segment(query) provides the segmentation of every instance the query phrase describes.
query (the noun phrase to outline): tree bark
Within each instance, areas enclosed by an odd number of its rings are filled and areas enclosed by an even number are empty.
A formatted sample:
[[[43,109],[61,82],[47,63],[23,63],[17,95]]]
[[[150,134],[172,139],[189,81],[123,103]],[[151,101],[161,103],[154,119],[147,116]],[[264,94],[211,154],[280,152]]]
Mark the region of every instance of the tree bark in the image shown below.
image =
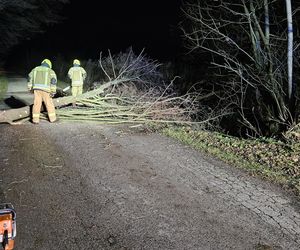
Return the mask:
[[[269,7],[268,0],[264,0],[264,10],[265,14],[264,12],[265,18],[265,31],[266,43],[267,45],[265,46],[269,46],[270,44],[270,22],[269,11]]]
[[[291,0],[286,0],[287,21],[288,31],[288,50],[287,54],[288,74],[288,95],[290,100],[291,100],[293,89],[293,32],[292,13]]]

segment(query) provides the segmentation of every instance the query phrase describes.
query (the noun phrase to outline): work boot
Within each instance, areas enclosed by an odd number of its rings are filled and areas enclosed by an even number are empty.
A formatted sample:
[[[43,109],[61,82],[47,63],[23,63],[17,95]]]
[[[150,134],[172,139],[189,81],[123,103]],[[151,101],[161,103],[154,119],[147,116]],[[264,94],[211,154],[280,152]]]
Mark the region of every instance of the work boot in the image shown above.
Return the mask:
[[[54,120],[50,121],[50,123],[55,123],[59,122],[59,119],[57,118]]]

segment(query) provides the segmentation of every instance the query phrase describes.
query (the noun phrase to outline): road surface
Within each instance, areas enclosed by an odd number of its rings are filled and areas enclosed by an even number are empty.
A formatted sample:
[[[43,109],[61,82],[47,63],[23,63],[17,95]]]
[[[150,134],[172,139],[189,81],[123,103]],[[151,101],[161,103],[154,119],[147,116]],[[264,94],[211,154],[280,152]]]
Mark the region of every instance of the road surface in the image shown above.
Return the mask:
[[[300,249],[300,212],[298,200],[275,186],[250,176],[245,173],[202,154],[169,138],[153,133],[134,132],[127,127],[117,127],[103,126],[90,123],[61,123],[52,124],[44,121],[39,125],[26,124],[19,126],[0,125],[1,156],[0,201],[13,203],[17,212],[17,230],[16,249],[134,249],[290,249]]]

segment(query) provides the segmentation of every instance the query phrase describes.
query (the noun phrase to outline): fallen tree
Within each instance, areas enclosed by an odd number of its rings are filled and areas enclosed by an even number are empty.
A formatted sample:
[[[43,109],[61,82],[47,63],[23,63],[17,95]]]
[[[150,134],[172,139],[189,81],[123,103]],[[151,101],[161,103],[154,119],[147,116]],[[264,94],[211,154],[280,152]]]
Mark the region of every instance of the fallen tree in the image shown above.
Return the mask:
[[[118,95],[112,92],[119,85],[127,86],[132,84],[132,79],[118,79],[107,82],[96,89],[87,92],[77,97],[76,100],[71,96],[62,97],[53,99],[54,104],[57,109],[57,113],[61,120],[86,121],[96,121],[99,123],[113,124],[128,123],[146,123],[150,122],[161,123],[196,124],[208,123],[219,118],[224,115],[216,116],[212,116],[206,115],[204,119],[200,121],[192,121],[192,117],[199,113],[199,108],[197,105],[200,99],[206,98],[213,94],[203,96],[198,93],[188,93],[182,96],[175,96],[174,93],[168,94],[168,88],[173,84],[173,80],[168,87],[157,97],[157,89],[150,89],[146,92],[140,92],[133,96],[131,91],[124,95]],[[22,108],[8,110],[0,112],[0,123],[18,124],[23,121],[29,119],[31,112],[32,104]],[[77,105],[75,108],[69,105],[76,101]]]
[[[194,98],[191,93],[181,97],[163,96],[164,95],[158,97],[150,96],[148,92],[146,96],[120,96],[109,93],[103,96],[99,95],[89,98],[85,98],[77,101],[78,107],[76,108],[70,107],[58,110],[58,113],[61,118],[65,120],[82,120],[97,121],[103,123],[142,123],[151,122],[168,123],[172,122],[179,123],[192,123],[190,118],[192,113],[193,113],[197,110],[191,106]]]
[[[108,57],[103,59],[100,55],[99,66],[99,70],[102,70],[105,78],[107,82],[94,84],[95,89],[87,92],[75,98],[71,96],[62,97],[53,99],[59,117],[63,120],[86,121],[96,121],[100,123],[147,123],[152,122],[159,123],[200,124],[210,124],[227,114],[223,113],[217,114],[212,110],[208,110],[205,106],[199,106],[199,100],[215,95],[213,92],[203,96],[200,91],[194,92],[189,92],[179,97],[173,89],[173,83],[179,77],[176,77],[167,85],[157,69],[159,66],[158,62],[146,58],[142,53],[136,56],[130,49],[127,53],[113,56],[109,53]],[[3,111],[0,114],[0,123],[4,123],[17,124],[25,120],[30,119],[32,104],[22,108]],[[69,105],[76,102],[76,107]]]
[[[29,105],[24,107],[16,109],[5,110],[1,112],[0,113],[0,123],[14,123],[15,121],[22,120],[22,119],[30,117],[32,105]],[[106,83],[94,90],[85,93],[78,97],[78,99],[85,99],[104,93],[105,90],[110,87],[127,81],[127,79],[122,79],[120,80],[114,80]],[[54,104],[56,108],[58,108],[66,106],[76,101],[75,100],[72,96],[67,96],[65,97],[57,98],[53,99]]]

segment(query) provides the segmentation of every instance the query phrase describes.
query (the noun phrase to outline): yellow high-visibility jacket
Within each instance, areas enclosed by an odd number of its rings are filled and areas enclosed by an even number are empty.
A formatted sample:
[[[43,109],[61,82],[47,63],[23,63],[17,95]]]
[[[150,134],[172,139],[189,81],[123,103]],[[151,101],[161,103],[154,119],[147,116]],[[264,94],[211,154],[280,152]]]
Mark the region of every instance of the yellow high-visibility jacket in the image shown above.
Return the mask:
[[[54,71],[48,67],[44,66],[36,66],[29,74],[28,89],[38,90],[42,90],[51,93],[56,93],[56,87],[57,79],[56,75]]]
[[[69,77],[72,81],[72,87],[81,86],[83,85],[83,81],[85,80],[87,74],[85,70],[82,67],[78,66],[74,66],[69,69],[68,74]]]

